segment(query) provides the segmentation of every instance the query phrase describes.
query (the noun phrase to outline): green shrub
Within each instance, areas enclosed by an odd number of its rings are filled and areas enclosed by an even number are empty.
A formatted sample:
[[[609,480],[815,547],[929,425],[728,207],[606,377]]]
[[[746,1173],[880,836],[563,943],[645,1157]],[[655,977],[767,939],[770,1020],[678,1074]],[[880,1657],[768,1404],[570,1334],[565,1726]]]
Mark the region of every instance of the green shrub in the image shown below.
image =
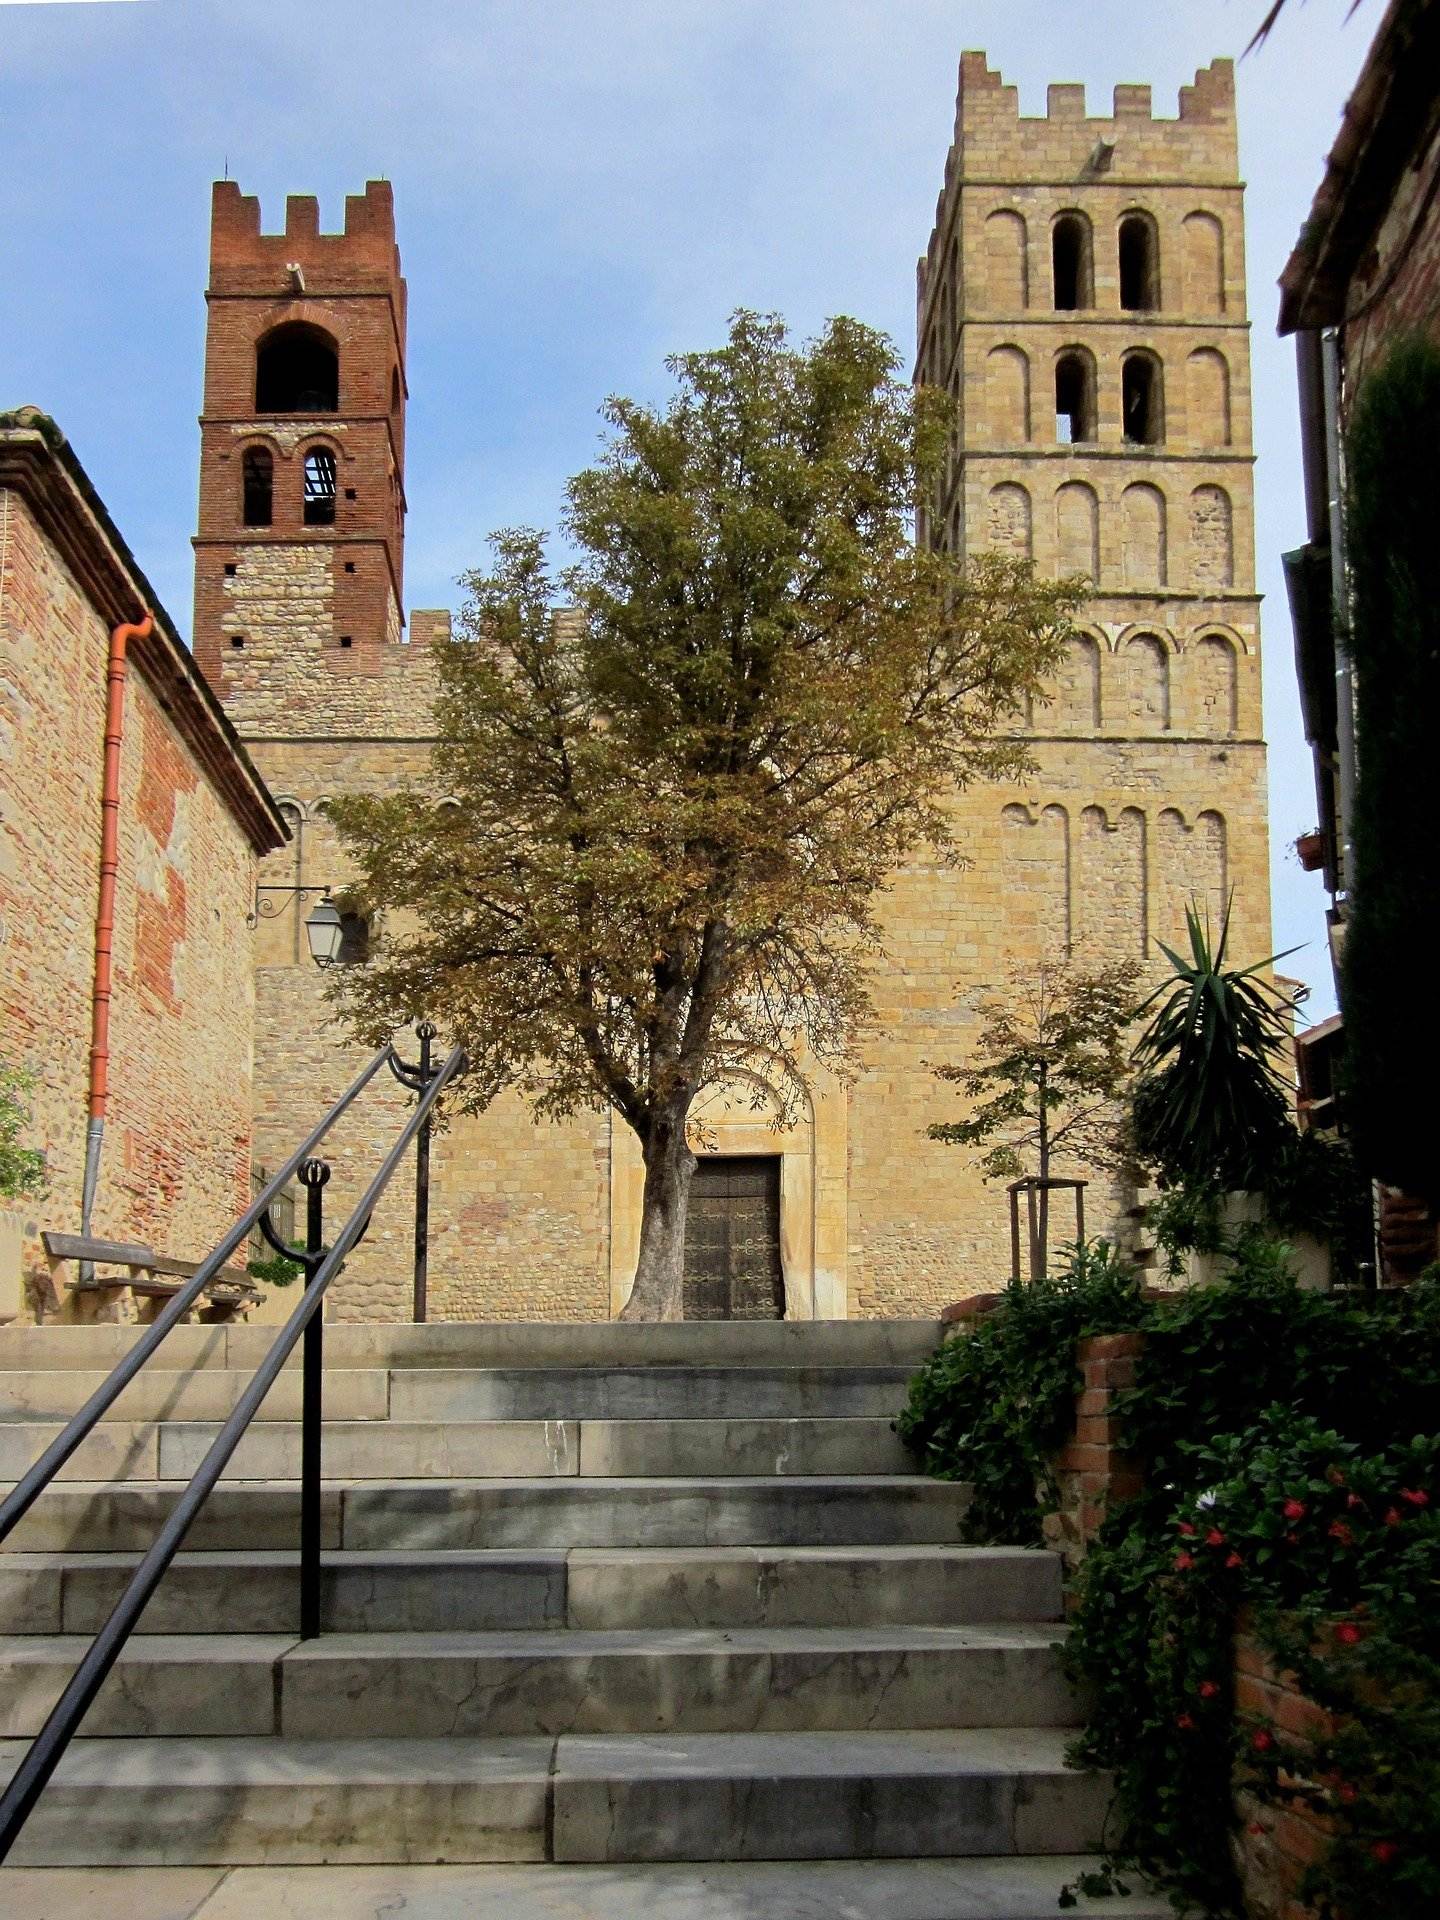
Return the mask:
[[[46,1189],[46,1162],[44,1152],[20,1145],[21,1134],[31,1121],[30,1099],[35,1087],[34,1077],[25,1071],[0,1064],[0,1199],[42,1194]]]
[[[1011,1290],[973,1333],[953,1335],[916,1379],[899,1429],[931,1473],[975,1483],[969,1537],[1035,1543],[1055,1493],[1050,1461],[1070,1434],[1079,1337],[1142,1330],[1135,1386],[1115,1396],[1123,1446],[1148,1460],[1147,1490],[1109,1514],[1072,1584],[1074,1612],[1066,1657],[1089,1705],[1075,1760],[1112,1771],[1116,1784],[1107,1864],[1076,1884],[1083,1893],[1120,1889],[1130,1869],[1155,1875],[1210,1920],[1241,1920],[1232,1850],[1236,1771],[1264,1799],[1300,1798],[1334,1821],[1334,1840],[1308,1888],[1322,1914],[1433,1920],[1440,1898],[1440,1518],[1440,1267],[1404,1295],[1350,1296],[1304,1292],[1293,1282],[1285,1246],[1250,1228],[1233,1238],[1230,1282],[1144,1303],[1130,1271],[1105,1246],[1077,1250],[1070,1270],[1042,1286]],[[1339,1719],[1335,1737],[1302,1756],[1273,1728],[1243,1722],[1234,1709],[1232,1632],[1242,1605],[1271,1656]]]
[[[1008,1286],[995,1309],[971,1329],[950,1336],[912,1382],[907,1404],[896,1425],[901,1437],[932,1477],[972,1482],[974,1493],[965,1523],[967,1539],[1033,1544],[1041,1540],[1043,1515],[1053,1510],[1058,1496],[1050,1459],[1069,1433],[1080,1379],[1074,1344],[1088,1333],[1141,1324],[1144,1313],[1135,1269],[1104,1241],[1069,1248],[1066,1267],[1033,1283]]]

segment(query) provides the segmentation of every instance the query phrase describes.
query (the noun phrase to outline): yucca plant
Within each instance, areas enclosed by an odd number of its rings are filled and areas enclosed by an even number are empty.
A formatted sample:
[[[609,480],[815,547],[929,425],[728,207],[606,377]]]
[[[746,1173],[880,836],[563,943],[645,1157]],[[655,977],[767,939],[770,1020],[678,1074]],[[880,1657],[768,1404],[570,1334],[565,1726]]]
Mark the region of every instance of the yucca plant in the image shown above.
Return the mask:
[[[1226,966],[1231,913],[1228,904],[1217,942],[1193,905],[1186,908],[1189,955],[1161,946],[1174,972],[1141,1004],[1140,1015],[1154,1007],[1153,1017],[1137,1044],[1134,1058],[1145,1074],[1134,1100],[1135,1142],[1141,1159],[1155,1167],[1165,1185],[1205,1184],[1222,1189],[1261,1190],[1268,1167],[1293,1144],[1294,1128],[1278,1071],[1290,1039],[1289,1001],[1261,975],[1282,953],[1240,969]]]

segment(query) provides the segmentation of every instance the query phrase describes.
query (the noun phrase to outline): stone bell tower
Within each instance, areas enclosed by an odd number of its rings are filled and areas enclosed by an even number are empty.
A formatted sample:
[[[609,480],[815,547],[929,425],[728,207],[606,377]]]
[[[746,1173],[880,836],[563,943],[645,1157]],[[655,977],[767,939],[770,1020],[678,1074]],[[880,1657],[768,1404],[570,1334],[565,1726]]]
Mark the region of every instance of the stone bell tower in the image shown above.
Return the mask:
[[[262,234],[259,202],[228,180],[214,186],[196,574],[195,652],[247,743],[315,729],[316,705],[345,707],[345,682],[374,675],[402,633],[406,296],[395,240],[391,187],[377,180],[348,200],[343,233],[321,233],[315,198],[290,197],[283,233]]]
[[[1044,116],[1021,116],[1019,97],[980,53],[966,53],[933,230],[919,265],[916,379],[950,392],[958,416],[946,473],[921,522],[921,537],[968,556],[995,550],[1032,562],[1041,576],[1082,575],[1092,583],[1077,635],[1049,696],[1022,720],[1034,770],[1015,784],[978,784],[956,797],[952,812],[964,870],[916,862],[899,874],[884,909],[890,963],[875,979],[876,1041],[850,1117],[851,1236],[864,1261],[859,1295],[867,1310],[913,1310],[995,1282],[1010,1267],[1006,1197],[953,1147],[921,1145],[926,1124],[959,1115],[929,1074],[930,1063],[971,1058],[984,1002],[1045,959],[1089,964],[1130,957],[1155,979],[1194,899],[1217,925],[1233,892],[1231,952],[1249,962],[1271,953],[1258,610],[1254,579],[1250,389],[1242,204],[1232,68],[1218,61],[1181,92],[1177,117],[1155,114],[1148,85],[1117,85],[1111,110],[1091,116],[1081,86],[1051,86]],[[1090,1179],[1085,1222],[1090,1234],[1128,1237],[1134,1195],[1092,1169],[1064,1166]],[[1074,1234],[1067,1214],[1054,1239]]]
[[[1255,589],[1250,377],[1243,220],[1232,65],[1219,60],[1181,92],[1178,118],[1156,117],[1148,85],[1117,85],[1110,113],[1090,117],[1082,86],[1052,85],[1045,118],[1021,117],[1017,95],[977,52],[962,58],[956,125],[932,237],[919,269],[918,378],[951,390],[960,417],[946,484],[927,518],[926,537],[968,553],[995,548],[1033,560],[1041,575],[1086,575],[1095,591],[1052,699],[1029,718],[1040,775],[1033,808],[1011,810],[1012,858],[1049,898],[1044,921],[1074,951],[1128,953],[1145,962],[1181,931],[1188,898],[1219,912],[1235,889],[1238,945],[1254,958],[1269,951],[1265,780],[1260,701],[1259,604]]]

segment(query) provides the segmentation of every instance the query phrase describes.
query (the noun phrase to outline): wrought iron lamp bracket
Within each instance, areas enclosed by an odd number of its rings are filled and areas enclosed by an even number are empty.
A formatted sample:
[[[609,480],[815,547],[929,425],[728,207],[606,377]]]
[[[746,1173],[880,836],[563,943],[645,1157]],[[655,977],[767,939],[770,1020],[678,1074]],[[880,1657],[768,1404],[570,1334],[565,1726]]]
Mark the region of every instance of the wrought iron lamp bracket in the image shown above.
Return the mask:
[[[248,917],[248,924],[254,926],[260,920],[275,920],[284,913],[289,900],[314,894],[329,895],[334,891],[333,885],[284,885],[276,883],[256,883],[254,905]],[[271,900],[264,896],[284,896]]]

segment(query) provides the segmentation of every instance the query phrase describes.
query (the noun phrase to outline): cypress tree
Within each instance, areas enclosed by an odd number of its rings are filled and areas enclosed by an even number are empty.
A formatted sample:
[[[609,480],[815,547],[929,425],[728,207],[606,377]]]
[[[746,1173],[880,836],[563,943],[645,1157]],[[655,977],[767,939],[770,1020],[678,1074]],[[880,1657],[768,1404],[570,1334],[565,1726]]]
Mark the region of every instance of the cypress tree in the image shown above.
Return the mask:
[[[1440,1205],[1440,1023],[1431,989],[1440,955],[1440,826],[1431,785],[1440,738],[1440,347],[1419,335],[1400,339],[1362,383],[1355,402],[1348,440],[1350,467],[1349,504],[1357,713],[1357,790],[1352,827],[1353,869],[1342,971],[1349,1122],[1361,1167],[1383,1181]]]

